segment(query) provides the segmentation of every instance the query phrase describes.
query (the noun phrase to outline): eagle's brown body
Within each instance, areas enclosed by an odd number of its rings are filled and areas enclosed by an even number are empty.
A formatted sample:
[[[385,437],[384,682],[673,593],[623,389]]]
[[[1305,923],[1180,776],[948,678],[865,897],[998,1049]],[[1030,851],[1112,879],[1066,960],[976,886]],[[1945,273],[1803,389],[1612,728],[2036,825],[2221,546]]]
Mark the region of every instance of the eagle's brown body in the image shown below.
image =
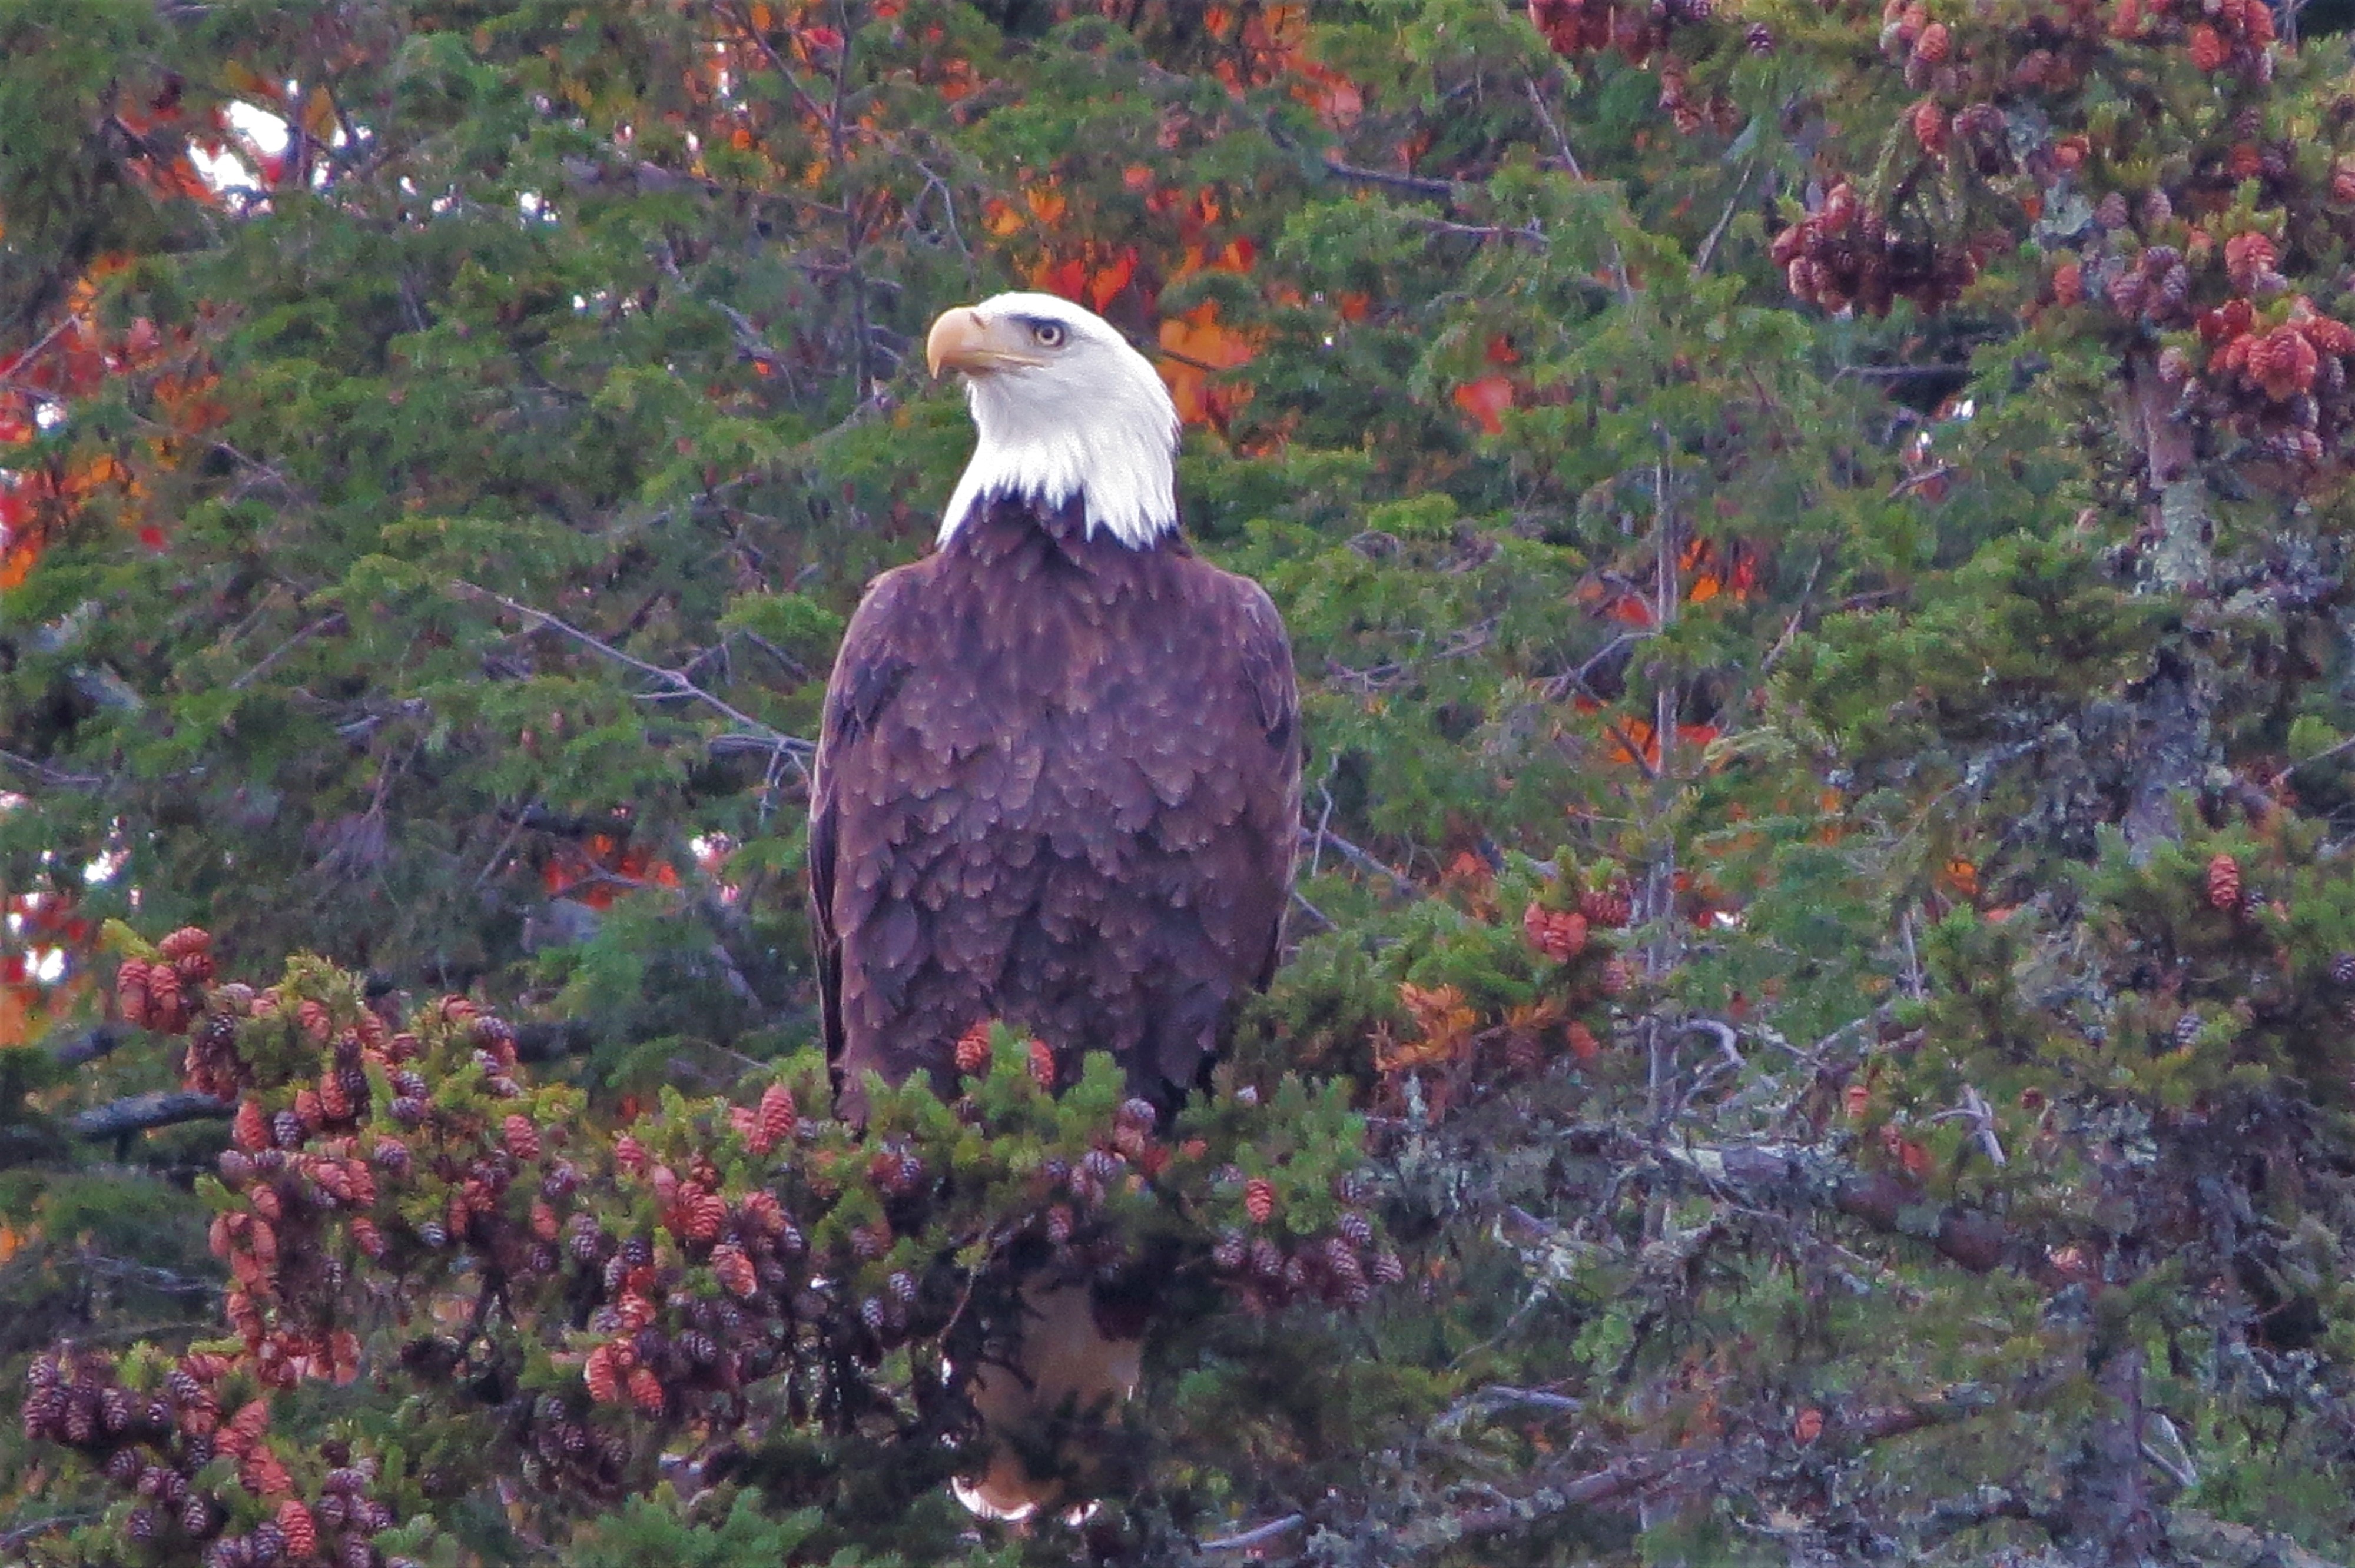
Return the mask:
[[[1279,616],[1258,585],[1199,561],[1175,535],[1141,550],[1084,529],[1082,500],[1048,511],[1002,497],[979,505],[938,554],[878,577],[852,619],[826,698],[814,784],[809,861],[826,1040],[850,1116],[862,1114],[865,1074],[896,1083],[922,1071],[949,1084],[956,1039],[977,1022],[1002,1018],[1048,1043],[1067,1082],[1087,1051],[1109,1051],[1125,1068],[1132,1091],[1167,1107],[1205,1074],[1239,1000],[1271,977],[1289,889],[1298,812],[1298,710],[1289,649]]]

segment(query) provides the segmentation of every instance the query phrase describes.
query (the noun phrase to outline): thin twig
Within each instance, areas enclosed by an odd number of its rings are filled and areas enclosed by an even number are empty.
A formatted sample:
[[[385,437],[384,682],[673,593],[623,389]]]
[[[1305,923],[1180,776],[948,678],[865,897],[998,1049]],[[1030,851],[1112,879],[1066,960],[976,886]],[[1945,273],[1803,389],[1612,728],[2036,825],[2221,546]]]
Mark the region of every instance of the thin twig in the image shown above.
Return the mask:
[[[1559,158],[1572,177],[1583,181],[1586,177],[1562,129],[1545,103],[1543,94],[1533,76],[1524,75],[1525,90],[1535,112],[1553,143]]]
[[[1696,279],[1708,270],[1715,249],[1725,233],[1755,170],[1755,159],[1747,163],[1722,212],[1698,251],[1689,268],[1689,274]]]
[[[548,612],[462,579],[453,579],[449,587],[456,595],[489,599],[513,613],[566,636],[613,661],[624,665],[658,683],[676,694],[696,700],[716,710],[740,726],[739,736],[756,738],[779,751],[804,758],[815,752],[812,742],[777,730],[696,683],[678,672],[642,660]]]
[[[1388,880],[1401,896],[1420,896],[1421,891],[1414,883],[1359,846],[1321,827],[1312,832],[1303,827],[1303,837],[1311,840],[1312,849],[1328,842],[1348,861],[1368,874]]]
[[[101,1515],[93,1510],[77,1513],[55,1515],[26,1524],[0,1533],[0,1552],[11,1551],[53,1531],[70,1528],[99,1519]]]
[[[1295,1512],[1237,1534],[1199,1542],[1197,1549],[1202,1552],[1240,1551],[1259,1545],[1305,1523],[1305,1515]]]
[[[1543,249],[1550,247],[1550,239],[1534,221],[1523,228],[1511,228],[1497,225],[1467,225],[1411,212],[1398,215],[1405,221],[1431,232],[1481,240],[1525,241]]]
[[[293,649],[315,635],[340,628],[346,624],[344,613],[337,610],[298,630],[250,668],[229,683],[229,690],[242,690]]]
[[[1894,500],[1913,491],[1950,476],[1955,471],[1951,465],[1941,463],[1900,481],[1889,492],[1885,499]]]
[[[2292,763],[2285,770],[2285,774],[2335,758],[2355,748],[2355,736],[2350,736],[2314,755]]]
[[[60,789],[96,789],[105,782],[103,776],[70,773],[9,751],[0,750],[0,761],[29,774],[43,783]]]
[[[1457,193],[1457,185],[1452,181],[1377,170],[1350,164],[1328,158],[1324,164],[1327,173],[1346,182],[1376,185],[1421,196],[1452,200]]]
[[[1330,931],[1338,928],[1337,924],[1295,887],[1292,890],[1291,898],[1295,906],[1305,912],[1316,924],[1319,929]]]

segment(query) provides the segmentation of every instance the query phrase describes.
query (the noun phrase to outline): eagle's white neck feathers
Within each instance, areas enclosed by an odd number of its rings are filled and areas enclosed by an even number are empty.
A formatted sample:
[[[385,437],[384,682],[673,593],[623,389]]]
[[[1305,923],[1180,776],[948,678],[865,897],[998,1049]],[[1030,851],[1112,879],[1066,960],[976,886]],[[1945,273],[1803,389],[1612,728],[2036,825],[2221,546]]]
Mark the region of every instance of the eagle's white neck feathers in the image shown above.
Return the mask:
[[[1053,509],[1077,494],[1084,498],[1087,533],[1102,528],[1128,548],[1147,549],[1178,529],[1174,463],[1180,426],[1171,397],[1154,366],[1106,322],[1078,305],[1050,294],[1018,292],[998,295],[972,308],[995,332],[1012,324],[1032,334],[1041,323],[1062,329],[1060,344],[1037,349],[1038,362],[968,375],[968,403],[977,433],[976,447],[943,514],[937,543],[945,547],[975,508],[998,496],[1025,499]]]

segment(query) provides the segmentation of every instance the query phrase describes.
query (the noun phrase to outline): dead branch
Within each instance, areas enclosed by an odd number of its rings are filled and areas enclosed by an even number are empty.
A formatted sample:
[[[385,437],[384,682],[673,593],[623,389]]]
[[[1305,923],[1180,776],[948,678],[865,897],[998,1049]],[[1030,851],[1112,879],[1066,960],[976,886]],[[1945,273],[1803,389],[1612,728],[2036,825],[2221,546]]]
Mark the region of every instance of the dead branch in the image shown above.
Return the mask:
[[[76,1114],[67,1125],[76,1136],[94,1141],[193,1120],[226,1118],[235,1112],[232,1103],[192,1091],[153,1091],[123,1098]]]

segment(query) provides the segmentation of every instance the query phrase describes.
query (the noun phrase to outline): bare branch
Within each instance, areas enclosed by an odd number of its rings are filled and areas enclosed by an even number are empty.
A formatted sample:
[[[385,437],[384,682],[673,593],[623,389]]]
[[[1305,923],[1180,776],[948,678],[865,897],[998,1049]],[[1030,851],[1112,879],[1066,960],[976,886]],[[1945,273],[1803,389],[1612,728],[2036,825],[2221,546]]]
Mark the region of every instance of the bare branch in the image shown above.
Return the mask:
[[[154,1091],[124,1097],[75,1115],[68,1126],[80,1138],[96,1140],[194,1120],[225,1118],[234,1114],[235,1105],[212,1096],[188,1091]]]
[[[1351,863],[1369,874],[1388,881],[1395,891],[1404,897],[1420,896],[1421,891],[1414,883],[1360,847],[1323,827],[1312,830],[1303,826],[1302,837],[1314,854],[1328,843]]]
[[[0,750],[0,762],[18,769],[44,784],[59,789],[95,789],[106,782],[102,776],[69,772],[9,751]]]
[[[456,595],[487,599],[542,628],[556,630],[588,648],[658,683],[669,694],[698,701],[716,710],[738,726],[738,737],[755,739],[773,750],[801,758],[813,755],[815,748],[810,741],[776,730],[675,671],[634,657],[552,614],[459,578],[449,585]]]
[[[1325,166],[1328,174],[1346,182],[1384,187],[1419,196],[1453,200],[1460,189],[1455,182],[1366,168],[1327,158]]]
[[[1550,239],[1534,221],[1521,228],[1494,225],[1467,225],[1414,213],[1401,213],[1402,220],[1431,232],[1481,240],[1522,241],[1544,249],[1550,246]]]
[[[51,1058],[62,1066],[77,1067],[106,1056],[129,1040],[129,1033],[112,1022],[101,1022],[48,1047]]]
[[[267,671],[283,656],[314,636],[344,628],[346,624],[345,614],[338,610],[314,621],[294,633],[254,665],[229,683],[229,690],[241,690]]]
[[[1197,1550],[1204,1552],[1223,1552],[1245,1550],[1263,1543],[1305,1523],[1305,1515],[1295,1512],[1237,1534],[1199,1542]]]

